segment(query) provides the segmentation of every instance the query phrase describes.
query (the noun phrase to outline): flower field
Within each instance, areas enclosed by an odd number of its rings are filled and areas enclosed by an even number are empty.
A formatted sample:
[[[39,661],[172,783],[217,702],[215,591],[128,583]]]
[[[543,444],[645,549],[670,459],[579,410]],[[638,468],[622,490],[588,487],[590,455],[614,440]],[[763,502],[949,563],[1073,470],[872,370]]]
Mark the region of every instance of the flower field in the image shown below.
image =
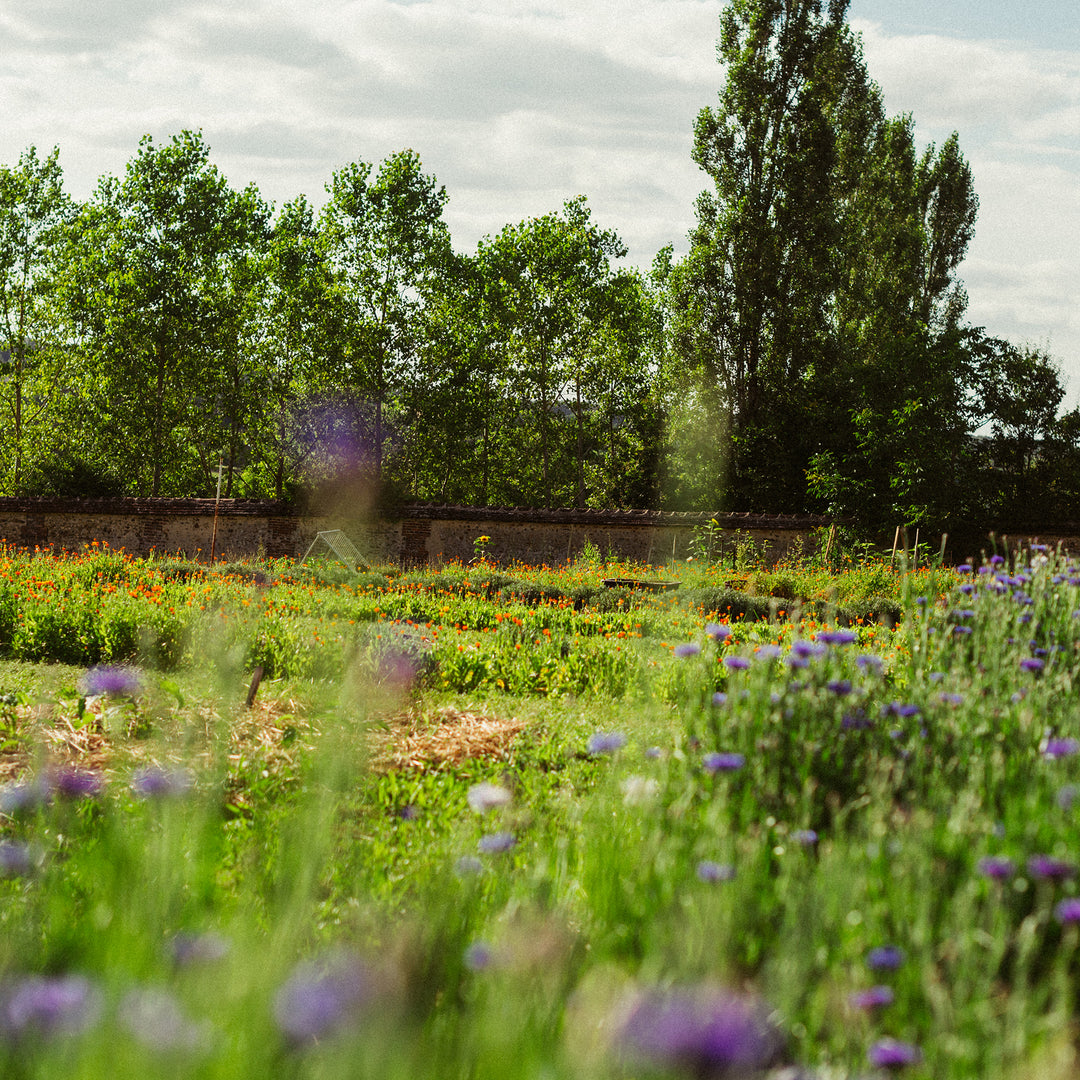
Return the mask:
[[[889,1075],[1017,1080],[1074,1077],[1080,964],[1080,568],[1055,552],[1024,548],[952,570],[856,561],[844,568],[574,565],[556,569],[473,565],[409,572],[273,562],[204,566],[179,559],[134,559],[96,546],[75,557],[0,550],[0,1077],[207,1077],[850,1078]],[[604,588],[605,577],[681,581],[678,589]]]

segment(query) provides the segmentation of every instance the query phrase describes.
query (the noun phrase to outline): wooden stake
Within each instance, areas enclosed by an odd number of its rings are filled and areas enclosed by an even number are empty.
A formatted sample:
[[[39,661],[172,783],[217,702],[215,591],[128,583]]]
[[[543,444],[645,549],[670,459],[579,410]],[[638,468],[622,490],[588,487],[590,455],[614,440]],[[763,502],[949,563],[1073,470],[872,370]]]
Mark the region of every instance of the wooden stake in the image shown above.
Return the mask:
[[[898,525],[895,532],[891,558],[890,561],[890,566],[894,565],[899,542],[901,527]]]
[[[246,707],[250,709],[252,707],[263,676],[264,670],[263,666],[259,666],[254,669],[253,676],[248,691],[246,701]]]

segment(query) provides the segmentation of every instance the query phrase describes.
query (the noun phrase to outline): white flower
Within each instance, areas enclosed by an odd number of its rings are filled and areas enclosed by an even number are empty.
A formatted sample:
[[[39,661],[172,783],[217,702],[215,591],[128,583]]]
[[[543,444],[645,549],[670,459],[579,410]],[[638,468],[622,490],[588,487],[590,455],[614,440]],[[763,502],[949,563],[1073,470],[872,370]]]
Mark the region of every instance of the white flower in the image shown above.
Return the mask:
[[[471,786],[467,794],[467,800],[470,807],[475,813],[484,814],[493,809],[507,805],[511,802],[512,796],[509,790],[501,786],[486,782]]]

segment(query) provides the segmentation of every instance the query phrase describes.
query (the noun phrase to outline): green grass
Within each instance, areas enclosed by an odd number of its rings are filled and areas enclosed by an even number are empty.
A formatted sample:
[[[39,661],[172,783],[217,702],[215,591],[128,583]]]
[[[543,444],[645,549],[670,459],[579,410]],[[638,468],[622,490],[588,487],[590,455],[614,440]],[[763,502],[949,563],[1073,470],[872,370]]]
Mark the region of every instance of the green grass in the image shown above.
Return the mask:
[[[865,1077],[872,1047],[887,1036],[919,1048],[909,1076],[1015,1078],[1073,1076],[1079,929],[1062,903],[1077,895],[1080,833],[1080,706],[1075,679],[1080,631],[1080,576],[1074,566],[1038,551],[980,575],[860,564],[838,576],[808,565],[747,571],[688,566],[676,593],[604,595],[600,576],[656,576],[656,568],[568,567],[564,571],[462,567],[410,574],[271,564],[212,568],[94,553],[67,559],[7,553],[0,570],[7,660],[0,661],[0,762],[10,780],[0,793],[0,1075],[16,1077],[509,1077],[780,1076]],[[140,681],[132,695],[88,697],[87,666],[104,661],[128,664]],[[420,764],[388,768],[384,748],[412,734]],[[755,619],[705,602],[713,594],[765,600]],[[468,753],[467,721],[513,731]],[[750,1056],[742,1072],[723,1066],[720,1027]],[[873,1011],[852,1003],[853,993],[887,985],[892,1002]],[[895,623],[851,614],[851,605],[888,599]],[[470,807],[482,783],[506,794],[484,814]],[[898,966],[874,971],[872,949],[898,947]],[[979,869],[990,855],[1012,860],[1000,881]],[[253,710],[244,706],[255,664],[265,669]],[[1040,876],[1039,856],[1061,859],[1059,878]]]

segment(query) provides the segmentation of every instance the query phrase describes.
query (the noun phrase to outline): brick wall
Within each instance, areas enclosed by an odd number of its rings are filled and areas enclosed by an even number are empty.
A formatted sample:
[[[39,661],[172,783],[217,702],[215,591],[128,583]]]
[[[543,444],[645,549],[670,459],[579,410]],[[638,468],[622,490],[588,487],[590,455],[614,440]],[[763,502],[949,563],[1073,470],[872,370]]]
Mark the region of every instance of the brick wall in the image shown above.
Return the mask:
[[[798,550],[806,551],[830,520],[821,517],[738,514],[676,514],[640,511],[610,512],[411,505],[375,519],[356,510],[299,515],[291,506],[270,502],[220,500],[215,523],[215,500],[133,499],[0,499],[0,540],[19,548],[47,547],[78,551],[95,540],[137,555],[182,553],[191,557],[208,558],[212,542],[218,557],[233,558],[259,555],[301,557],[322,530],[342,529],[370,561],[418,565],[472,559],[477,536],[490,535],[489,553],[498,563],[560,564],[579,554],[587,542],[601,551],[653,564],[686,559],[694,529],[715,517],[721,527],[724,550],[730,552],[740,538],[750,538],[769,561],[778,561]],[[1041,534],[1041,541],[1080,552],[1080,528]],[[978,555],[977,545],[970,550],[950,552],[960,558]]]

